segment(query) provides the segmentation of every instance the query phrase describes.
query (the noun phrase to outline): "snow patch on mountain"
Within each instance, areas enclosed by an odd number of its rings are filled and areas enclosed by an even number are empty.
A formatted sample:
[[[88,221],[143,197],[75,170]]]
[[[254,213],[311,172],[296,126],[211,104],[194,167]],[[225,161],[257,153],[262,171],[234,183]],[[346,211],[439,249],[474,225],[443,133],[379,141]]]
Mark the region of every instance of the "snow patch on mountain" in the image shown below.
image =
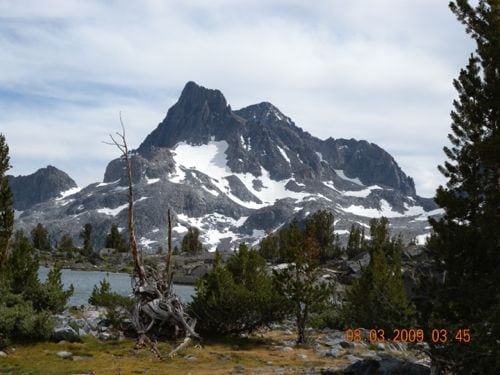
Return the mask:
[[[286,153],[284,149],[283,149],[279,146],[277,146],[278,150],[285,160],[286,160],[290,165],[291,161]]]
[[[184,177],[170,178],[170,181],[180,183],[185,178],[185,171],[190,170],[195,170],[206,175],[211,179],[212,183],[230,199],[241,206],[252,209],[258,209],[275,203],[278,199],[289,198],[300,200],[309,194],[289,191],[285,186],[288,180],[275,181],[271,179],[269,171],[261,167],[261,175],[257,178],[262,184],[262,189],[256,190],[253,182],[257,179],[253,174],[247,173],[233,173],[227,165],[227,161],[226,152],[229,144],[225,141],[211,141],[207,144],[201,145],[191,145],[184,142],[179,143],[174,150],[174,159],[176,163],[176,173],[179,177],[182,173]],[[244,201],[234,195],[231,191],[229,181],[225,178],[233,175],[235,176],[244,184],[248,191],[258,198],[263,203],[259,203],[252,201]]]
[[[343,170],[339,169],[334,169],[334,170],[339,177],[347,181],[349,181],[358,185],[363,186],[365,185],[356,177],[357,178],[350,178],[346,176]]]
[[[219,196],[219,192],[215,190],[213,190],[209,188],[204,185],[202,185],[202,188],[209,193],[214,196]]]
[[[350,233],[349,230],[334,230],[334,234],[342,235],[346,235]]]
[[[148,185],[156,183],[160,181],[160,178],[153,178],[151,179],[146,176],[145,177],[146,181],[146,185],[147,183]]]
[[[416,244],[419,245],[425,245],[427,240],[430,236],[432,234],[428,233],[424,233],[426,234],[417,235],[415,241]]]
[[[123,210],[128,207],[128,203],[125,204],[120,206],[119,206],[113,209],[109,208],[103,208],[97,209],[97,212],[100,213],[110,216],[116,216]]]
[[[334,185],[333,181],[325,181],[321,182],[327,187],[337,192],[341,193],[341,191],[337,189]]]
[[[82,187],[75,187],[62,192],[61,192],[59,197],[55,199],[57,200],[55,201],[59,201],[64,199],[68,197],[77,193],[83,189]]]
[[[118,183],[120,181],[119,179],[111,182],[101,182],[97,185],[95,186],[98,187],[102,187]]]
[[[390,218],[406,216],[398,212],[392,210],[392,207],[386,200],[382,199],[380,201],[380,209],[374,208],[367,208],[363,206],[357,205],[351,205],[347,208],[343,208],[343,211],[354,214],[358,216],[362,216],[372,218],[377,218],[383,216]]]
[[[341,192],[343,195],[348,196],[364,198],[368,197],[373,190],[383,190],[383,188],[377,185],[373,185],[361,190],[355,191],[345,191]]]
[[[157,242],[157,241],[152,240],[144,237],[141,237],[139,244],[148,248],[151,248],[151,245]]]
[[[321,162],[325,162],[326,164],[326,162],[323,157],[323,155],[319,152],[315,152],[315,153],[318,157],[320,161]]]

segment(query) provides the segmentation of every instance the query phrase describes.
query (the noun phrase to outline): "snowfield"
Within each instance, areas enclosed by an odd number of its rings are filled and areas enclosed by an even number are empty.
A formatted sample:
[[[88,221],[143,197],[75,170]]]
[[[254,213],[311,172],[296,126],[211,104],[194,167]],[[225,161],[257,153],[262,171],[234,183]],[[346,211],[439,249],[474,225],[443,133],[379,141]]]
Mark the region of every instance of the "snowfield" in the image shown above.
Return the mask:
[[[257,177],[248,173],[233,173],[227,165],[226,153],[228,146],[227,141],[211,141],[207,144],[203,145],[190,145],[183,142],[177,144],[174,150],[174,159],[176,163],[176,174],[170,178],[170,181],[178,183],[182,182],[185,178],[185,171],[190,170],[195,170],[204,174],[210,177],[213,184],[230,199],[240,205],[252,209],[258,209],[275,203],[277,199],[290,198],[301,200],[310,194],[290,191],[284,187],[289,180],[275,181],[271,179],[268,171],[261,167],[261,176]],[[238,177],[248,190],[263,203],[248,201],[244,201],[237,197],[233,194],[226,178],[232,175]],[[256,178],[262,182],[263,187],[260,191],[255,190],[252,183]],[[219,193],[204,187],[205,190],[214,195]],[[280,149],[284,153],[286,154],[284,150]]]

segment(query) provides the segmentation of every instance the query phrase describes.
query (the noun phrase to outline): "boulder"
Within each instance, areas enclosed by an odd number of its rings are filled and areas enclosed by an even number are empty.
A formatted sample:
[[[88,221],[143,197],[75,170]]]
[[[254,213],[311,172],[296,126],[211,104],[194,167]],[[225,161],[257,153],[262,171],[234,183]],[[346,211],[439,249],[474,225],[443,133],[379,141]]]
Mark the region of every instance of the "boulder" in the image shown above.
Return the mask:
[[[422,365],[401,360],[396,358],[389,357],[378,360],[372,359],[366,359],[355,363],[349,366],[344,370],[344,374],[351,375],[430,375],[430,369]]]
[[[72,327],[68,326],[63,326],[65,327],[61,327],[55,328],[52,334],[52,339],[56,342],[62,341],[71,342],[80,342],[82,341],[79,335]]]
[[[68,359],[72,357],[74,355],[70,352],[66,351],[61,351],[56,353],[57,356],[63,359]]]

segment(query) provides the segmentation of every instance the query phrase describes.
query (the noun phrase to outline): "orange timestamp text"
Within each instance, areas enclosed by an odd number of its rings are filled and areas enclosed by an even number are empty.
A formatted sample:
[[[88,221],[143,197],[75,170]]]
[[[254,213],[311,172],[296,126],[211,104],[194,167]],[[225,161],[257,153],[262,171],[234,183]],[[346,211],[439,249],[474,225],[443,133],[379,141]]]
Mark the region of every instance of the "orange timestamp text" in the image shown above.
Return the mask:
[[[470,329],[464,328],[453,330],[449,330],[442,328],[436,328],[432,329],[427,332],[420,328],[396,328],[389,332],[383,329],[377,328],[373,328],[368,330],[359,328],[349,328],[344,331],[344,337],[347,342],[358,342],[381,343],[390,342],[413,343],[420,343],[425,342],[440,343],[444,344],[454,342],[465,344],[471,343],[472,338]]]

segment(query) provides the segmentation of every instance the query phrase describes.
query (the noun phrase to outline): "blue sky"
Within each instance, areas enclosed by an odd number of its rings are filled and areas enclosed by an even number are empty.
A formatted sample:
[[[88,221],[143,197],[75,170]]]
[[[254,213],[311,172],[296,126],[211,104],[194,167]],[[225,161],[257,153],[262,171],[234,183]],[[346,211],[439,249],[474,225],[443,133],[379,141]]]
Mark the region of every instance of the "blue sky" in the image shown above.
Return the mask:
[[[50,163],[66,171],[82,186],[102,179],[106,163],[117,155],[116,150],[102,143],[109,134],[119,129],[119,111],[123,113],[130,146],[137,147],[165,116],[167,110],[176,100],[186,81],[193,80],[204,86],[221,89],[233,109],[263,101],[271,101],[301,127],[318,137],[365,139],[378,144],[392,154],[404,171],[415,179],[418,194],[432,196],[436,187],[444,181],[435,167],[444,161],[442,148],[447,142],[451,104],[455,96],[452,80],[464,65],[474,46],[447,7],[447,1],[425,0],[324,0],[262,0],[116,1],[29,0],[0,2],[0,132],[5,134],[11,150],[12,174],[28,174]]]

